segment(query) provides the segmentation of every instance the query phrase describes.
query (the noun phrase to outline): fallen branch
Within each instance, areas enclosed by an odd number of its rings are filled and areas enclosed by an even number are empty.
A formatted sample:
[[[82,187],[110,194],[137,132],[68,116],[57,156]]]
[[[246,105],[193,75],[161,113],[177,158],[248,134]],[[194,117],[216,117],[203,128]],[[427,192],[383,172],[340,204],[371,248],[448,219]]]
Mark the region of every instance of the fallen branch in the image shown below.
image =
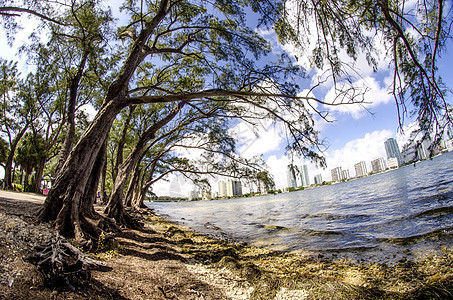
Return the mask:
[[[33,250],[33,253],[23,258],[26,261],[36,265],[43,276],[46,285],[54,287],[65,286],[73,291],[84,282],[90,280],[91,276],[90,270],[109,271],[112,269],[105,264],[83,253],[58,234],[54,238],[44,244],[35,246]]]

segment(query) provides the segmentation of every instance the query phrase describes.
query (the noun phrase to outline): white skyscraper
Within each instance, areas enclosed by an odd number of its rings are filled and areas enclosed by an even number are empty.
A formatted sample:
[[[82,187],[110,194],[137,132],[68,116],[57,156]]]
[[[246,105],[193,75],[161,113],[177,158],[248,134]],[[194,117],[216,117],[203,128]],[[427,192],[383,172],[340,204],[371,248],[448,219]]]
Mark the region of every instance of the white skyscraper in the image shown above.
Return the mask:
[[[291,164],[287,166],[287,185],[288,187],[292,187],[297,188],[297,185],[296,174],[294,166]]]
[[[393,158],[397,158],[398,162],[398,163],[400,166],[403,162],[403,158],[402,160],[400,149],[399,149],[397,141],[393,138],[389,138],[384,142],[387,155],[387,159]]]
[[[366,163],[363,161],[360,162],[354,165],[355,173],[356,173],[356,177],[362,177],[368,174],[366,166]]]
[[[240,181],[232,180],[227,180],[226,182],[224,181],[219,181],[219,197],[229,197],[242,195],[242,186]]]
[[[384,159],[382,157],[371,161],[372,172],[376,173],[384,171],[386,168]]]
[[[337,167],[333,169],[332,168],[331,173],[332,181],[339,181],[343,179],[342,167],[341,169],[341,167]]]
[[[304,187],[310,186],[310,183],[308,171],[308,167],[307,165],[303,165],[302,167],[301,165],[301,171],[300,175],[301,181],[301,185]]]
[[[322,176],[323,175],[319,174],[315,176],[314,179],[315,184],[322,184],[323,180],[322,181]]]

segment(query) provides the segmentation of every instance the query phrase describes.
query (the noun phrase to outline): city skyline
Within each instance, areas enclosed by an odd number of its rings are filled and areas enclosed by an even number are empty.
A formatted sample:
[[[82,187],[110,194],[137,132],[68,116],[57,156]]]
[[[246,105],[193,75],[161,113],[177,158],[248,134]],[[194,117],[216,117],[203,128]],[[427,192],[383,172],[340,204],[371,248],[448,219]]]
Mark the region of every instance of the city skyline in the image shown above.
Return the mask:
[[[406,155],[401,155],[397,141],[393,138],[389,138],[383,143],[387,154],[388,159],[386,161],[382,156],[370,161],[371,168],[369,172],[365,161],[361,161],[354,164],[354,167],[356,174],[355,178],[359,178],[374,173],[378,173],[393,167],[396,167],[416,161],[429,158],[431,154],[431,150],[429,148],[433,142],[429,140],[422,141],[418,147],[414,142],[404,147],[402,152],[407,152]],[[349,170],[347,169],[343,171],[341,166],[331,169],[331,181],[340,181],[348,178],[342,173]],[[442,150],[453,151],[453,140],[449,135],[443,139],[441,144]],[[433,148],[432,155],[440,154],[440,149]],[[395,164],[394,159],[397,163]]]

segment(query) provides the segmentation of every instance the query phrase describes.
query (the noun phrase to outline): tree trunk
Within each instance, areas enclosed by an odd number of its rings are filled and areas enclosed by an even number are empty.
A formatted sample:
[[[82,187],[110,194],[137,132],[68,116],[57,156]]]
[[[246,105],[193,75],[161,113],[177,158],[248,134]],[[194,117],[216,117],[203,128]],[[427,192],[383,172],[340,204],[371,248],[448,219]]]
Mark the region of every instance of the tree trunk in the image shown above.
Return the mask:
[[[117,103],[121,101],[111,101],[106,103],[96,116],[92,123],[75,147],[66,161],[63,168],[58,173],[53,186],[49,193],[39,214],[38,219],[45,222],[50,221],[54,221],[57,230],[64,236],[73,237],[78,241],[84,241],[96,239],[95,234],[89,230],[91,226],[88,225],[83,214],[83,209],[92,205],[91,193],[94,180],[92,176],[96,173],[96,165],[99,164],[99,155],[107,138],[113,122],[122,107]]]
[[[5,164],[5,172],[4,179],[5,189],[10,190],[12,190],[12,184],[13,180],[12,178],[13,168],[12,166],[14,154],[15,153],[11,152],[10,153]]]
[[[144,200],[149,189],[151,185],[146,184],[146,185],[143,186],[139,188],[138,193],[136,193],[136,197],[134,197],[132,205],[135,208],[146,208],[146,205],[144,204]]]
[[[127,207],[131,207],[132,205],[132,200],[138,188],[139,184],[140,172],[138,163],[135,168],[126,193],[125,201],[125,206]]]
[[[75,121],[75,110],[77,99],[78,90],[83,74],[84,69],[88,58],[89,52],[85,51],[80,62],[78,66],[78,70],[75,76],[71,79],[69,88],[70,94],[67,109],[67,113],[66,120],[68,128],[64,142],[60,151],[56,167],[56,172],[58,172],[63,166],[65,162],[68,157],[73,145],[75,137],[76,126]]]
[[[124,209],[123,201],[124,197],[124,190],[128,175],[140,160],[143,154],[143,150],[148,142],[155,137],[155,133],[161,128],[172,120],[182,108],[184,105],[183,101],[175,106],[169,114],[159,121],[151,126],[144,132],[135,146],[123,164],[120,165],[115,181],[113,190],[106,208],[105,213],[110,217],[115,219],[119,224],[128,225],[133,225],[129,223],[130,219]]]
[[[103,168],[105,162],[106,156],[105,157],[107,146],[107,139],[103,144],[100,150],[96,161],[89,179],[83,196],[84,200],[82,204],[82,211],[86,217],[95,219],[99,219],[100,215],[94,211],[94,205],[96,198],[100,179]]]
[[[108,200],[108,198],[106,194],[106,184],[107,166],[107,148],[104,154],[104,164],[103,164],[101,176],[102,178],[101,182],[100,195],[99,199],[101,204],[106,204]]]
[[[124,211],[123,200],[124,186],[125,186],[131,163],[127,163],[127,165],[122,164],[119,169],[114,185],[113,189],[106,207],[105,211],[104,211],[107,216],[115,219],[117,223],[123,225],[132,226],[132,221],[125,210]]]
[[[29,124],[27,123],[19,132],[17,136],[15,137],[10,146],[10,150],[4,169],[5,167],[5,174],[4,179],[5,185],[5,189],[9,190],[13,190],[13,185],[12,187],[14,173],[12,165],[16,149],[19,142],[25,133],[28,128]]]
[[[38,166],[35,173],[34,189],[33,189],[35,193],[39,193],[40,192],[41,184],[41,179],[43,175],[45,164],[46,160],[44,158],[38,165]]]
[[[24,192],[27,185],[28,187],[30,174],[29,172],[25,172],[25,176],[23,185],[24,187]]]
[[[128,129],[136,106],[131,106],[129,110],[129,113],[124,124],[124,125],[118,145],[116,159],[113,171],[113,178],[117,178],[116,177],[118,173],[119,166],[123,163],[123,154],[124,148],[126,141]]]

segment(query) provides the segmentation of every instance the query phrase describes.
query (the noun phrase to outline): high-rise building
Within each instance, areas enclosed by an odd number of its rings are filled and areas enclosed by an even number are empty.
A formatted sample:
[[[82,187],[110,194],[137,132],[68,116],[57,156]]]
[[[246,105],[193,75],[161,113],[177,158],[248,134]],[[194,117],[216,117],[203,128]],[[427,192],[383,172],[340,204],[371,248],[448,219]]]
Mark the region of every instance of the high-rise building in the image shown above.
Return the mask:
[[[287,166],[287,185],[288,187],[292,187],[297,188],[296,172],[294,167],[295,166],[291,164]]]
[[[227,195],[230,196],[235,196],[242,195],[242,186],[240,181],[231,180],[227,180]]]
[[[219,197],[226,197],[227,195],[227,186],[225,181],[220,181],[218,182],[219,188]]]
[[[386,168],[384,159],[382,157],[371,161],[371,164],[372,172],[377,173],[384,171]]]
[[[322,184],[323,180],[322,181],[322,176],[323,175],[319,174],[315,176],[314,179],[315,184]]]
[[[310,183],[308,171],[308,167],[307,165],[303,165],[302,167],[301,165],[300,179],[301,177],[301,185],[304,187],[306,187],[310,185]]]
[[[341,167],[337,167],[333,169],[332,168],[331,173],[332,181],[339,181],[343,179],[342,169]]]
[[[387,160],[387,167],[390,168],[397,168],[398,166],[398,162],[397,158],[391,158]]]
[[[403,161],[401,155],[401,153],[399,149],[397,141],[393,138],[389,138],[384,142],[387,155],[387,159],[393,158],[397,158],[399,166],[400,165],[404,162]]]
[[[242,195],[242,188],[241,183],[240,181],[230,180],[225,181],[219,181],[219,197],[229,197]]]
[[[424,140],[421,143],[418,148],[418,158],[421,159],[425,159],[436,155],[440,153],[440,150],[438,146],[434,145],[433,146],[433,142],[429,137]]]
[[[411,144],[403,148],[402,155],[402,159],[403,163],[410,163],[418,160],[418,155],[417,150],[415,145]]]
[[[350,175],[349,170],[342,170],[342,179],[349,179],[350,177]]]
[[[356,177],[362,177],[367,175],[368,174],[366,165],[367,164],[363,161],[360,162],[355,164],[354,166]]]

